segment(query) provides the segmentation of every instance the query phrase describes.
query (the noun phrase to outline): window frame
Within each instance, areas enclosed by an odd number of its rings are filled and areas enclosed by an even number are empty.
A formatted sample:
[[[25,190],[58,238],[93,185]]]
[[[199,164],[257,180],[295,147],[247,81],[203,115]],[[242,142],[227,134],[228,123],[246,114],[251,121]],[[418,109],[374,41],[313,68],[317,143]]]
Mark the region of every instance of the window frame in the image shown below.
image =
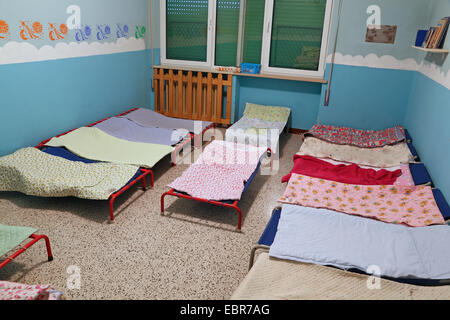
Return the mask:
[[[261,66],[261,72],[265,74],[291,76],[302,76],[318,78],[323,78],[324,76],[326,62],[326,58],[328,51],[328,40],[332,17],[333,0],[326,0],[326,4],[324,22],[323,28],[318,70],[317,71],[311,70],[288,68],[273,67],[269,66],[270,60],[271,43],[273,22],[274,0],[266,0],[262,45]]]
[[[162,0],[160,8],[160,36],[161,64],[171,66],[202,68],[210,68],[213,64],[212,60],[215,55],[215,44],[216,22],[216,0],[208,0],[208,14],[207,37],[207,45],[206,60],[205,62],[188,60],[166,59],[167,52],[166,47],[167,37],[167,0]]]
[[[272,67],[269,66],[273,18],[274,0],[265,0],[264,23],[261,52],[261,74],[263,75],[319,78],[323,79],[325,71],[326,59],[328,52],[328,45],[332,19],[332,15],[334,0],[326,0],[326,5],[323,29],[320,54],[319,59],[319,66],[317,71],[300,69]],[[221,67],[215,64],[216,37],[217,17],[217,0],[208,0],[207,56],[205,62],[201,62],[189,60],[166,59],[167,24],[166,14],[167,6],[167,0],[162,0],[160,8],[160,37],[161,65],[164,66],[186,68],[196,68],[207,71]],[[243,62],[241,56],[237,56],[237,61]],[[238,55],[243,52],[239,52],[240,47],[238,43]],[[246,2],[241,0],[241,6]],[[243,25],[239,32],[243,32]]]

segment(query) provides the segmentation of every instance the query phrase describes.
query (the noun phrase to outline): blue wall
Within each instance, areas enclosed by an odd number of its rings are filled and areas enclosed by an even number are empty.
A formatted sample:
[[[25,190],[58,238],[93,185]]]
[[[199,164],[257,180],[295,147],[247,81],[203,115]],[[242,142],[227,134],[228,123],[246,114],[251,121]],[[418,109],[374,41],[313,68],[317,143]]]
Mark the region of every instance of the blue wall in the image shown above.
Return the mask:
[[[291,107],[291,122],[290,126],[294,128],[309,128],[316,123],[318,107],[320,96],[321,85],[316,83],[291,81],[287,80],[265,79],[241,76],[239,78],[237,110],[236,115],[237,119],[242,117],[247,102],[266,105]]]
[[[124,111],[134,106],[150,107],[150,93],[149,52],[146,48],[149,36],[148,31],[142,40],[137,40],[134,33],[136,26],[145,26],[149,31],[149,2],[145,0],[124,1],[120,0],[49,0],[43,1],[15,0],[0,2],[0,20],[6,21],[10,28],[10,36],[8,40],[0,40],[0,105],[2,113],[0,120],[0,156],[10,153],[22,147],[33,146],[43,140],[60,133]],[[65,11],[70,4],[79,5],[81,9],[81,24],[90,26],[93,31],[89,39],[77,43],[75,36],[76,30],[70,30],[62,40],[50,41],[48,23],[64,24],[69,16]],[[39,21],[43,27],[43,33],[41,39],[23,41],[20,36],[20,23],[22,21]],[[111,35],[106,39],[98,41],[96,26],[106,24],[111,27]],[[116,32],[117,24],[129,26],[128,36],[118,39]],[[13,56],[18,57],[12,64],[2,50],[10,50]],[[41,60],[37,62],[25,62]]]
[[[148,63],[147,51],[143,51],[69,59],[6,65],[0,66],[0,86],[2,93],[0,100],[2,111],[0,130],[0,155],[4,155],[12,152],[19,148],[34,145],[45,139],[70,129],[93,122],[102,118],[122,112],[133,106],[148,107],[147,89],[149,85],[148,74],[145,67]]]
[[[428,169],[436,186],[443,191],[446,198],[450,203],[450,55],[443,60],[441,54],[426,54],[422,53],[420,57],[424,62],[418,70],[422,72],[415,73],[411,90],[409,103],[405,120],[405,125],[411,133],[414,144],[422,160]],[[439,19],[450,14],[450,1],[435,1],[431,1],[431,10],[427,21],[422,27],[436,25]],[[450,48],[450,38],[448,34],[443,48]]]
[[[342,65],[334,65],[330,94],[329,106],[323,106],[324,102],[326,89],[326,85],[322,85],[322,95],[320,99],[320,105],[317,120],[318,123],[329,124],[341,126],[348,126],[356,128],[376,130],[397,125],[402,125],[408,103],[413,76],[415,72],[411,71],[375,68],[362,67]]]
[[[414,145],[417,149],[422,161],[425,163],[436,186],[444,192],[447,200],[450,200],[450,90],[420,73],[416,73],[414,77],[411,93],[411,98],[407,114],[405,121],[405,125],[411,133]]]

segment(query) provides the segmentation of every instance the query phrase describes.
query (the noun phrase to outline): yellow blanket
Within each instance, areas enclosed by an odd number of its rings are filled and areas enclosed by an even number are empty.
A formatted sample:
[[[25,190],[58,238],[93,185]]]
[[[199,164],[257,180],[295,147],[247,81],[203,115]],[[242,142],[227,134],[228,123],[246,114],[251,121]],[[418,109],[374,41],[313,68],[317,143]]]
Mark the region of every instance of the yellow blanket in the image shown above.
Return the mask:
[[[88,159],[107,162],[136,165],[143,167],[151,168],[159,161],[168,154],[172,152],[174,148],[170,146],[157,144],[133,142],[117,138],[106,133],[96,128],[86,127],[82,127],[67,134],[60,137],[51,139],[46,145],[56,147],[65,147],[77,155]]]

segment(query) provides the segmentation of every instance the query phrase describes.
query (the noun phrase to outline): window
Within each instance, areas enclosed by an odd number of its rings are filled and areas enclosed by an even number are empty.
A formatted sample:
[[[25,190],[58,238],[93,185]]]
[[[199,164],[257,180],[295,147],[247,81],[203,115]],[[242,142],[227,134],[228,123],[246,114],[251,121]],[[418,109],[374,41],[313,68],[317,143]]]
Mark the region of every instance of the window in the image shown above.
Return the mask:
[[[191,0],[163,0],[161,6],[161,56],[162,64],[174,66],[211,68],[215,66],[239,66],[241,62],[261,63],[263,73],[300,76],[323,77],[332,4],[333,0]]]
[[[266,0],[265,21],[266,31],[264,34],[263,42],[262,59],[261,63],[263,72],[270,73],[295,74],[301,72],[302,75],[316,76],[323,76],[324,59],[326,54],[329,19],[331,11],[331,1],[323,0]]]
[[[163,0],[161,3],[161,30],[165,32],[162,38],[161,52],[163,64],[202,66],[211,66],[210,60],[211,50],[209,44],[213,35],[211,15],[213,8],[212,1],[204,0]]]
[[[214,64],[218,66],[237,66],[237,54],[239,39],[240,6],[240,1],[221,0],[217,0],[216,29],[215,54]]]

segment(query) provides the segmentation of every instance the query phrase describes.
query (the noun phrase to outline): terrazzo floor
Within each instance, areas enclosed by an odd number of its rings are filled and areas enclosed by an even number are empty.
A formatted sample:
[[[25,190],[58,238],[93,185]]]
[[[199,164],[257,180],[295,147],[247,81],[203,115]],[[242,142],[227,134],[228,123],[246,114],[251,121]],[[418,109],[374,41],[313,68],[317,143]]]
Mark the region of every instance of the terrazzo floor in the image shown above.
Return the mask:
[[[292,169],[292,155],[300,149],[300,135],[283,133],[280,140],[279,170],[273,175],[257,175],[239,203],[243,213],[242,233],[236,232],[237,216],[234,210],[173,197],[166,197],[166,216],[160,215],[160,196],[169,189],[165,186],[179,176],[189,166],[185,163],[172,168],[166,158],[154,168],[155,186],[147,191],[134,187],[116,200],[115,223],[109,223],[108,202],[86,200],[74,198],[39,198],[11,192],[0,192],[0,224],[30,226],[39,229],[38,233],[50,236],[54,258],[53,262],[47,262],[44,242],[36,244],[0,271],[0,279],[29,284],[50,284],[56,289],[64,292],[67,299],[228,299],[247,273],[250,251],[259,238],[285,186],[280,179]],[[67,282],[73,277],[71,265],[80,269],[80,288],[71,288]]]

